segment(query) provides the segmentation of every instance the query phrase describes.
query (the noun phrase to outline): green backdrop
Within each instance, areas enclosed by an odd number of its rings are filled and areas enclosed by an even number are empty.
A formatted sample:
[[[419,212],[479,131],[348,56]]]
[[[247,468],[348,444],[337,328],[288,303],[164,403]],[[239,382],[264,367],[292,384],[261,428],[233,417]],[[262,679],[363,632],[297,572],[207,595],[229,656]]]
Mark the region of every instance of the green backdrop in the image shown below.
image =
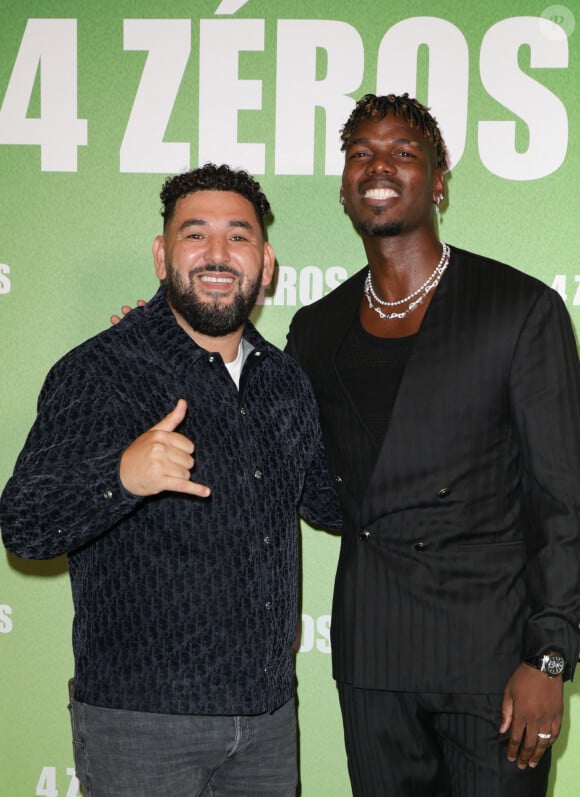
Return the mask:
[[[298,307],[317,298],[364,264],[362,247],[338,203],[341,161],[337,131],[360,94],[408,91],[430,105],[442,127],[454,162],[439,226],[443,240],[504,260],[555,286],[564,297],[577,327],[580,317],[580,145],[579,0],[556,6],[530,0],[490,0],[480,5],[457,0],[292,0],[176,0],[168,4],[150,0],[85,2],[4,0],[0,13],[0,405],[2,424],[0,487],[9,476],[35,412],[36,397],[49,366],[74,345],[102,329],[121,304],[152,295],[156,288],[150,246],[161,225],[158,193],[165,176],[213,159],[244,167],[258,176],[272,203],[276,218],[269,235],[278,255],[277,285],[262,298],[254,318],[265,335],[282,346],[290,318]],[[67,715],[67,680],[72,673],[70,592],[65,561],[27,562],[0,554],[0,797],[77,796]],[[303,528],[303,643],[297,656],[302,792],[307,797],[349,795],[336,692],[330,675],[329,616],[338,538]],[[566,722],[556,750],[550,788],[556,797],[577,797],[579,792],[580,686],[566,687]]]

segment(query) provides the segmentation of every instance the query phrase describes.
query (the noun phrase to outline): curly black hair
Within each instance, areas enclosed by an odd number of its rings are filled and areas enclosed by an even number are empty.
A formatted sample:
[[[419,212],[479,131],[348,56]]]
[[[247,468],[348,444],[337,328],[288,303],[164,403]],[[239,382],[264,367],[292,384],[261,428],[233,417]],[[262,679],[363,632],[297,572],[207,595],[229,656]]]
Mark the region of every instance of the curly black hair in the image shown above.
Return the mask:
[[[271,219],[271,209],[268,199],[262,191],[259,183],[244,170],[234,170],[225,164],[218,166],[212,163],[207,164],[194,170],[190,171],[167,178],[160,193],[160,197],[163,204],[161,214],[164,220],[164,228],[166,228],[174,214],[175,206],[178,200],[190,194],[200,191],[231,191],[239,194],[249,201],[254,207],[262,232],[265,233],[265,226]]]
[[[341,150],[345,151],[350,139],[360,122],[364,120],[381,120],[389,114],[398,116],[405,120],[410,127],[419,130],[425,139],[432,144],[436,157],[436,166],[446,171],[448,167],[448,162],[446,146],[436,121],[427,107],[406,93],[402,95],[391,94],[382,96],[367,94],[358,100],[349,118],[340,131],[342,143]]]

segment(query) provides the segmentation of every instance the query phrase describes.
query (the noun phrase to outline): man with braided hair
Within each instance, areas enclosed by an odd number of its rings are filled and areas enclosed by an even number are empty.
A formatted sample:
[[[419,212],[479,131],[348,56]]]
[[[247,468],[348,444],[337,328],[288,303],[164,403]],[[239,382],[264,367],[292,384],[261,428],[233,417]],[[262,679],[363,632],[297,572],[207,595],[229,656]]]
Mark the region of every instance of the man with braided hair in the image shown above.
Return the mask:
[[[45,559],[67,553],[75,608],[73,643],[75,658],[74,696],[71,706],[76,769],[85,797],[184,797],[233,795],[295,797],[297,778],[293,645],[297,629],[297,511],[313,523],[341,527],[339,504],[326,465],[315,399],[309,381],[294,361],[263,339],[248,320],[260,287],[270,284],[275,255],[264,234],[270,207],[259,186],[247,173],[209,165],[166,181],[162,191],[164,230],[153,242],[156,275],[165,283],[149,303],[131,313],[127,319],[74,349],[51,370],[40,397],[38,416],[0,501],[0,522],[6,547],[21,557]]]
[[[580,590],[580,381],[577,351],[569,318],[559,294],[537,280],[503,264],[439,241],[435,214],[445,195],[446,151],[439,129],[428,109],[407,95],[364,96],[341,131],[345,156],[340,201],[363,242],[369,264],[326,297],[296,313],[289,332],[288,349],[310,376],[317,396],[328,458],[341,498],[345,522],[335,587],[331,633],[334,674],[338,682],[352,790],[357,797],[429,797],[441,794],[457,797],[539,797],[546,793],[551,749],[561,728],[563,681],[572,677],[579,650]]]

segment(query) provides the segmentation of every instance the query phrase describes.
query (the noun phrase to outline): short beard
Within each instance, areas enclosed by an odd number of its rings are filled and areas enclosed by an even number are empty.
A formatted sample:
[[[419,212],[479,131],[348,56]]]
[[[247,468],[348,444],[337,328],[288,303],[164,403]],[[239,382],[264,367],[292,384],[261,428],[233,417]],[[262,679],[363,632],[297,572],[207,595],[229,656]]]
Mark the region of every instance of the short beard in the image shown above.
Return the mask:
[[[380,222],[382,223],[369,221],[360,222],[355,225],[357,230],[364,236],[365,235],[369,237],[393,237],[401,234],[403,230],[403,223],[398,220],[390,220],[392,221]]]
[[[212,337],[222,337],[236,331],[246,323],[255,304],[261,287],[262,269],[255,279],[243,292],[240,286],[232,301],[228,304],[222,304],[219,299],[201,301],[191,283],[196,268],[190,272],[190,285],[186,288],[172,268],[167,266],[167,294],[170,305],[186,322],[195,332]],[[200,270],[232,274],[239,283],[240,278],[238,273],[225,264],[207,266]]]

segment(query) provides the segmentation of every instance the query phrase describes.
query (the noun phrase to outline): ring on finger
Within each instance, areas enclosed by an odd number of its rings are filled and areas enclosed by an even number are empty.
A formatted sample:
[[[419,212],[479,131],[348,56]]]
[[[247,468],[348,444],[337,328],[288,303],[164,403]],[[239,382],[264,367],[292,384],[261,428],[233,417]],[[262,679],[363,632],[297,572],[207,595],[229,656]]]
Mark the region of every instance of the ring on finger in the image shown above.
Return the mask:
[[[548,740],[552,737],[552,733],[538,732],[537,737],[543,740]]]

